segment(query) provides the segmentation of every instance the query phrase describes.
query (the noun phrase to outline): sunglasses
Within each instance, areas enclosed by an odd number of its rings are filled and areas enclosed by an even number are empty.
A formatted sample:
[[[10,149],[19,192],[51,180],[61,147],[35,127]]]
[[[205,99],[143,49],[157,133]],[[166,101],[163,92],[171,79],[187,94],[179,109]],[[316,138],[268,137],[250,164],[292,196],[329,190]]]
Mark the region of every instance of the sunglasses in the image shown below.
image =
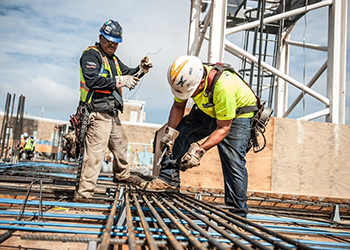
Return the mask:
[[[116,42],[108,40],[103,36],[102,37],[111,45],[116,45],[119,43],[117,42]]]

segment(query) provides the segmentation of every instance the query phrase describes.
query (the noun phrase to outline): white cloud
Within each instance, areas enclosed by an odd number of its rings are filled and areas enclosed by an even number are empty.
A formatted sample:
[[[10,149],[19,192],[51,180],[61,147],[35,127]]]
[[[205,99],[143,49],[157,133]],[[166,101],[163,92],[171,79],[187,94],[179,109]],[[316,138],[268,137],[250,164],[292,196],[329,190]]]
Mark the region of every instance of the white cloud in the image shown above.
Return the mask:
[[[40,113],[41,107],[45,107],[44,116],[63,120],[68,118],[70,114],[74,112],[79,98],[79,60],[82,51],[98,39],[99,29],[103,22],[109,19],[118,20],[124,29],[124,42],[118,47],[117,54],[124,63],[132,67],[137,65],[142,57],[149,53],[160,52],[155,55],[149,55],[154,63],[154,68],[146,75],[137,91],[124,91],[126,97],[146,101],[146,113],[161,109],[168,111],[171,105],[173,98],[166,80],[166,74],[168,66],[176,57],[182,54],[186,54],[190,5],[190,1],[151,0],[115,1],[109,0],[103,1],[81,0],[73,1],[61,0],[33,0],[29,1],[17,0],[1,0],[0,5],[0,75],[0,105],[5,102],[7,92],[26,95],[26,110],[33,115]],[[319,36],[317,32],[322,28],[326,29],[328,21],[308,13],[307,20],[307,31],[306,42],[311,43],[316,40],[318,44],[327,45],[327,36]],[[317,54],[308,54],[307,59],[308,78],[325,59],[323,55]],[[291,55],[291,70],[300,75],[300,67],[303,60],[303,54],[302,50]],[[225,53],[225,59],[237,69],[239,65],[236,58]],[[293,35],[297,41],[302,39],[304,26],[300,26]],[[208,45],[205,40],[200,57],[205,61],[207,53],[205,49]],[[234,40],[236,44],[241,44],[242,38],[239,34]],[[346,124],[350,124],[350,116]],[[350,106],[349,98],[346,105]],[[323,13],[319,15],[328,16]]]

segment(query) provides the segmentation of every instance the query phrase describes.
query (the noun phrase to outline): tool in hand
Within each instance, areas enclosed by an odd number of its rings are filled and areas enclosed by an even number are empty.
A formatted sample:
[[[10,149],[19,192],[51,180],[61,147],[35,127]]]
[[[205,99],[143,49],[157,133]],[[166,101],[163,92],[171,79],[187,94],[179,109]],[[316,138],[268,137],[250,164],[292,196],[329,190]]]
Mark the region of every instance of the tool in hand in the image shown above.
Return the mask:
[[[162,153],[160,157],[159,158],[158,162],[157,162],[156,166],[159,166],[160,165],[163,158],[167,150],[167,148],[165,148]]]

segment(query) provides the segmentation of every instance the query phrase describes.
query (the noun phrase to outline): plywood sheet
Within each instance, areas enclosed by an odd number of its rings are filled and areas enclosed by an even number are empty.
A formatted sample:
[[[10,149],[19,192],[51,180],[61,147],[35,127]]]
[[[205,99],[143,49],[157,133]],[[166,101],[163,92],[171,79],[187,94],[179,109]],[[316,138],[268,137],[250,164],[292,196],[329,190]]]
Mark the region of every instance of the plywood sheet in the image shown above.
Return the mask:
[[[270,191],[271,189],[272,164],[273,160],[273,149],[275,118],[271,118],[269,123],[266,128],[265,136],[266,140],[266,147],[260,152],[254,153],[252,149],[248,152],[246,159],[247,161],[246,165],[248,170],[248,189],[253,190]],[[263,138],[260,134],[259,138],[259,142],[261,147],[263,146]]]
[[[274,157],[273,161],[272,182],[272,191],[323,196],[337,196],[339,197],[350,196],[350,188],[349,184],[350,178],[350,126],[308,121],[295,120],[279,118],[275,120]]]

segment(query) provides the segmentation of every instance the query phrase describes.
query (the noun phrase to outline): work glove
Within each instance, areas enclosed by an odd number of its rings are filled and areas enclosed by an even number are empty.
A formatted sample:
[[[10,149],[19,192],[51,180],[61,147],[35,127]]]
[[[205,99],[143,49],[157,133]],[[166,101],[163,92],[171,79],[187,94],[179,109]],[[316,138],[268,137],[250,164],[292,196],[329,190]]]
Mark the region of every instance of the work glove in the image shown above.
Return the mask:
[[[165,156],[169,156],[172,154],[172,150],[174,145],[174,143],[180,132],[175,129],[168,126],[167,126],[165,130],[165,132],[160,142],[160,148],[162,152],[165,150],[166,150]]]
[[[203,155],[205,154],[206,150],[202,149],[197,142],[196,143],[192,143],[187,153],[181,158],[180,169],[181,171],[185,171],[190,168],[196,167],[200,165],[200,161]]]
[[[140,79],[136,77],[130,75],[126,75],[124,76],[117,76],[115,77],[116,83],[116,87],[119,88],[124,87],[124,86],[130,89],[134,89],[135,88],[137,84]]]
[[[154,67],[153,66],[153,64],[150,58],[146,56],[147,57],[142,58],[139,67],[142,69],[143,73],[148,73],[150,68]]]

